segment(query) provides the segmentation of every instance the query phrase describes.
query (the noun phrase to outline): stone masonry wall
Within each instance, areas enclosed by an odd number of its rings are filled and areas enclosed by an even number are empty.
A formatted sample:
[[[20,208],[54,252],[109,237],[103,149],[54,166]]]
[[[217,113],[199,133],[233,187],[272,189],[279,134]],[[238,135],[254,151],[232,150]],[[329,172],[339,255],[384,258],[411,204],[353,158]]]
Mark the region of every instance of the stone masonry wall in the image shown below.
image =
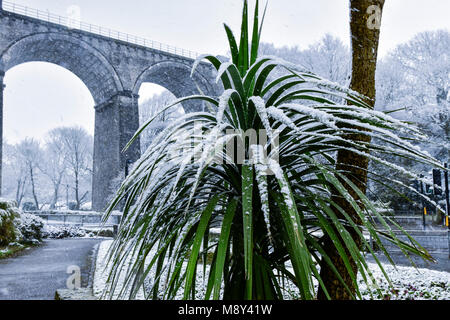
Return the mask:
[[[61,66],[77,75],[86,85],[90,91],[96,104],[94,144],[93,210],[104,210],[111,195],[111,182],[124,168],[126,161],[136,161],[140,155],[139,140],[124,155],[121,151],[139,126],[138,106],[137,102],[140,85],[145,82],[152,82],[163,86],[178,97],[198,93],[197,87],[207,94],[218,95],[221,89],[214,84],[215,73],[211,65],[204,63],[200,64],[195,74],[191,77],[189,73],[194,60],[161,51],[70,28],[60,25],[0,10],[0,76],[18,64],[34,61],[50,62]],[[184,108],[188,112],[201,109],[201,105],[185,104]],[[3,100],[0,93],[0,121],[2,121]]]

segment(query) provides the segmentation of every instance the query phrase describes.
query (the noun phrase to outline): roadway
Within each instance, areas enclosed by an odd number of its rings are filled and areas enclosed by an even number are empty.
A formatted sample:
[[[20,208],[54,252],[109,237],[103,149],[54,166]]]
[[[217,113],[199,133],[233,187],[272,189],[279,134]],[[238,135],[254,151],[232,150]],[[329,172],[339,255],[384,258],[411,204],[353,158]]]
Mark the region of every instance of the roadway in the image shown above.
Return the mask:
[[[67,288],[67,281],[70,276],[75,274],[76,267],[70,270],[71,265],[79,267],[81,279],[81,286],[86,287],[90,281],[91,275],[92,259],[95,245],[104,240],[99,238],[95,239],[74,238],[76,239],[66,239],[46,240],[39,246],[22,251],[18,256],[11,258],[0,260],[0,300],[53,300],[57,289]],[[66,272],[72,270],[70,274]]]

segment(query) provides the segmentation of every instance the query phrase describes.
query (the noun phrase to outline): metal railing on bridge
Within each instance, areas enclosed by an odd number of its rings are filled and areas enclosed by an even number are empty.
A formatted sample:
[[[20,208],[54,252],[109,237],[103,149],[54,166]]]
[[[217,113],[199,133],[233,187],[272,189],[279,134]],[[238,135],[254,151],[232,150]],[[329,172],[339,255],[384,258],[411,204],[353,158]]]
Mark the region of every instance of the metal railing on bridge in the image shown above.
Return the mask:
[[[58,15],[42,10],[30,8],[22,5],[7,1],[3,1],[2,9],[6,11],[33,18],[67,27],[67,28],[79,30],[91,33],[113,39],[118,40],[145,47],[181,56],[188,58],[195,59],[199,56],[199,53],[172,46],[155,41],[132,35],[118,31],[87,23],[71,18]]]

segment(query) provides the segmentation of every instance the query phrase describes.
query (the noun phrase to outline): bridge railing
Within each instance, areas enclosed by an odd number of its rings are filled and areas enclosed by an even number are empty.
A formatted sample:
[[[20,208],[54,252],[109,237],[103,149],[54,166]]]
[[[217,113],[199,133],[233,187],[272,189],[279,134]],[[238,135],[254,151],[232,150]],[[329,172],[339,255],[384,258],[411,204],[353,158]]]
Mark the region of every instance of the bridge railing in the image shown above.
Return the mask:
[[[53,23],[67,27],[69,29],[75,29],[118,40],[173,54],[193,59],[197,58],[200,55],[196,52],[172,46],[155,41],[132,35],[100,26],[87,23],[74,19],[58,15],[42,10],[30,8],[22,5],[7,1],[3,1],[2,9],[6,11]]]

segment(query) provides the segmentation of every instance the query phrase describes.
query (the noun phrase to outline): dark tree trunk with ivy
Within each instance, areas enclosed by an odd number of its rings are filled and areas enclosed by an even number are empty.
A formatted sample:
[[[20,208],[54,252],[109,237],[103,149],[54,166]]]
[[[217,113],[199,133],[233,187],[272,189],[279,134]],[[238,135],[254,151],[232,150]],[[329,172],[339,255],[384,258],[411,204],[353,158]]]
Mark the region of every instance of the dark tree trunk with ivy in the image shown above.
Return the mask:
[[[352,52],[352,76],[350,88],[368,97],[367,103],[373,107],[375,99],[375,76],[380,29],[381,15],[385,0],[350,0],[350,21]],[[326,237],[325,244],[327,254],[335,266],[348,288],[342,283],[328,264],[322,261],[321,266],[321,275],[331,299],[340,300],[351,299],[355,292],[355,285],[340,256],[330,239]],[[338,150],[336,169],[340,171],[365,194],[367,184],[367,178],[368,158],[347,150]],[[332,198],[335,203],[345,210],[354,220],[357,224],[361,224],[360,220],[352,206],[344,199],[338,196],[339,192],[333,192]],[[346,136],[355,142],[370,142],[370,136],[361,134],[356,134]],[[361,241],[354,228],[349,228],[348,231],[357,244],[361,246]],[[355,191],[342,181],[341,181],[355,200],[359,199]],[[318,292],[318,299],[323,300],[327,298],[321,287]],[[349,257],[352,269],[357,275],[357,266],[354,260]],[[343,217],[340,213],[336,211],[337,217]]]

